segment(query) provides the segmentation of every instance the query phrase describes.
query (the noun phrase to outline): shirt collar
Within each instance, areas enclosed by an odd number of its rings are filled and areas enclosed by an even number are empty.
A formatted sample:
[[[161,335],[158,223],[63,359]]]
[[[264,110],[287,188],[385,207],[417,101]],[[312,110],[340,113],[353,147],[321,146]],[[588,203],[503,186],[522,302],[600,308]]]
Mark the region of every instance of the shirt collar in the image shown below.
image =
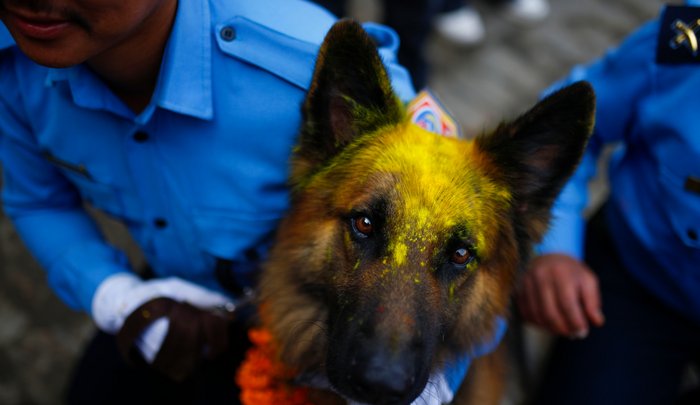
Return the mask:
[[[186,1],[179,1],[177,15],[164,56],[159,79],[159,83],[154,95],[154,101],[160,107],[176,112],[204,119],[211,119],[213,115],[211,48],[211,32],[212,28],[209,1]]]
[[[164,54],[157,85],[150,104],[135,120],[141,123],[148,121],[152,115],[155,106],[175,112],[203,119],[211,119],[213,115],[213,105],[211,67],[211,19],[208,1],[179,1],[175,21]],[[83,65],[78,65],[70,68],[48,69],[46,84],[50,86],[55,82],[65,80],[70,82],[76,104],[90,108],[104,108],[127,117],[134,117],[132,113],[115,98],[97,90],[101,87]]]
[[[7,29],[2,22],[1,20],[0,23],[0,50],[7,48],[8,48],[14,45],[14,41]]]

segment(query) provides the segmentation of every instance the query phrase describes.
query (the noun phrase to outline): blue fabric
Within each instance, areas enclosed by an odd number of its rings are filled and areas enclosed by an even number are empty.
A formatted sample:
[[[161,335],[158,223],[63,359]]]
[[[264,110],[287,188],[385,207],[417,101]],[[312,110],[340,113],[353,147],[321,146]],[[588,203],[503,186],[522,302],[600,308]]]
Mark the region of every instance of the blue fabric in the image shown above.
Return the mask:
[[[32,63],[11,45],[0,54],[0,154],[4,178],[3,201],[5,210],[28,247],[47,271],[49,282],[61,298],[72,307],[89,311],[96,287],[109,275],[131,271],[123,254],[108,244],[82,206],[84,200],[124,222],[158,276],[178,276],[215,290],[220,289],[213,272],[216,257],[246,263],[249,250],[262,250],[287,207],[287,162],[301,121],[300,107],[309,83],[318,46],[335,19],[327,12],[309,3],[298,1],[237,2],[214,0],[180,2],[154,94],[148,108],[136,115],[84,66],[53,70]],[[393,62],[398,39],[390,30],[374,25],[368,28],[377,37],[397,91],[406,101],[414,95],[407,73]],[[231,43],[221,39],[219,31],[227,25],[239,33]]]
[[[548,362],[542,374],[543,382],[536,395],[528,403],[543,405],[608,405],[629,404],[642,405],[665,404],[699,404],[698,397],[693,400],[678,401],[679,393],[689,364],[698,364],[700,356],[697,344],[700,340],[700,326],[662,304],[633,278],[614,252],[610,252],[611,239],[607,232],[604,218],[618,215],[606,208],[589,222],[587,228],[585,255],[587,262],[599,277],[606,321],[602,327],[591,328],[586,339],[571,339],[563,336],[556,340]]]
[[[13,39],[6,28],[1,22],[0,25],[0,50],[5,49],[15,44]]]
[[[446,380],[453,393],[456,393],[463,381],[467,373],[473,359],[486,355],[494,351],[501,342],[507,330],[507,321],[501,317],[496,317],[495,329],[491,339],[482,343],[476,347],[469,353],[462,356],[454,361],[448,362],[444,371]]]
[[[669,65],[656,63],[657,37],[660,29],[658,21],[654,21],[643,26],[619,46],[591,65],[576,67],[567,78],[555,87],[578,80],[587,80],[594,86],[597,96],[596,126],[588,149],[581,165],[555,205],[553,227],[539,248],[541,252],[564,252],[580,258],[582,254],[584,223],[581,213],[587,202],[587,182],[596,173],[596,162],[604,145],[619,145],[615,157],[609,168],[611,186],[610,203],[616,215],[609,221],[612,238],[624,264],[643,285],[668,305],[697,321],[700,317],[700,194],[685,189],[685,182],[692,177],[700,179],[700,138],[697,127],[700,99],[695,95],[700,86],[700,66],[696,64]]]

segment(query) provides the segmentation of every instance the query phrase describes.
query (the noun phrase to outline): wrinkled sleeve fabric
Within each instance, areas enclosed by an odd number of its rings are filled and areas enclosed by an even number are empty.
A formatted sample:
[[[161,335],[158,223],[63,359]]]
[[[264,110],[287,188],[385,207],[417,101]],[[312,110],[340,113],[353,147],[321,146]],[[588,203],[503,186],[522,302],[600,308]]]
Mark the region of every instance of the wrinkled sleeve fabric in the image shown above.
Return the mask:
[[[637,100],[651,89],[658,28],[658,23],[654,21],[645,25],[626,39],[618,48],[610,51],[603,57],[589,65],[575,67],[566,78],[552,86],[544,93],[548,93],[574,82],[584,80],[591,83],[596,93],[596,105],[595,128],[580,164],[554,204],[551,228],[538,248],[538,253],[565,253],[582,260],[585,222],[583,212],[589,202],[588,183],[596,174],[597,161],[605,144],[621,143],[623,147],[630,135],[630,129],[635,119]]]
[[[11,50],[0,52],[0,162],[3,167],[3,208],[14,224],[17,231],[29,249],[47,272],[49,282],[61,299],[74,309],[89,311],[93,294],[97,287],[105,278],[118,272],[128,271],[128,263],[124,255],[106,243],[94,221],[84,211],[79,193],[52,164],[44,158],[31,128],[30,113],[24,110]]]

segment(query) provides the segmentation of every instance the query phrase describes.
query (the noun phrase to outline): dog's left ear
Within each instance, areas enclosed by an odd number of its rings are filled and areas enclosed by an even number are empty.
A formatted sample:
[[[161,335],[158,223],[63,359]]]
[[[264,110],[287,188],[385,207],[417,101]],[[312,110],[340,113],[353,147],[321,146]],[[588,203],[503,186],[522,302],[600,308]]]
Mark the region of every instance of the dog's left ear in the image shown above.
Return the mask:
[[[565,183],[578,165],[594,124],[595,108],[595,94],[589,83],[577,82],[543,99],[529,111],[512,122],[499,126],[494,133],[478,137],[475,142],[481,150],[487,153],[498,168],[512,192],[515,206],[525,221],[526,230],[534,240],[538,240],[544,232],[549,218],[549,210]]]
[[[330,29],[320,49],[311,86],[303,106],[303,122],[295,164],[294,176],[299,176],[334,156],[360,134],[371,133],[382,127],[399,123],[404,115],[400,101],[392,90],[389,78],[374,42],[359,24],[351,20],[340,20]]]

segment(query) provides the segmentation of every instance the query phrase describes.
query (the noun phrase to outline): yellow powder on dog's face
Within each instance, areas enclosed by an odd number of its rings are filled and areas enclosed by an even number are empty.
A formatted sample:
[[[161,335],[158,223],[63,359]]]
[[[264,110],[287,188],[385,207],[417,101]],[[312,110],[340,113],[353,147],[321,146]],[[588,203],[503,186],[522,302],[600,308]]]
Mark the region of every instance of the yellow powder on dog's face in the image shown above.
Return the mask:
[[[501,227],[499,221],[508,221],[501,216],[506,213],[511,202],[511,195],[508,189],[487,176],[489,162],[473,142],[440,136],[409,123],[386,127],[377,132],[359,137],[321,169],[299,184],[310,190],[309,194],[333,194],[331,211],[346,215],[378,197],[386,199],[391,208],[386,219],[387,255],[381,259],[384,277],[409,264],[414,264],[426,269],[430,269],[431,255],[445,253],[446,243],[455,237],[456,230],[460,239],[468,241],[478,257],[483,258],[490,256],[489,242]],[[344,241],[346,246],[353,246],[347,232]],[[473,270],[476,265],[474,261],[466,270]]]
[[[388,220],[401,229],[394,229],[389,244],[389,255],[395,266],[402,266],[407,260],[411,247],[419,249],[446,237],[445,233],[458,229],[466,229],[479,256],[488,252],[487,232],[498,229],[498,215],[510,202],[511,196],[508,190],[485,176],[480,154],[476,151],[473,143],[439,136],[414,125],[406,124],[393,128],[379,138],[381,142],[373,143],[360,159],[370,159],[369,172],[391,173],[397,180],[396,185],[395,218]]]
[[[397,241],[393,246],[392,250],[393,254],[394,264],[398,266],[405,264],[408,250],[408,247],[403,241],[399,242]]]

